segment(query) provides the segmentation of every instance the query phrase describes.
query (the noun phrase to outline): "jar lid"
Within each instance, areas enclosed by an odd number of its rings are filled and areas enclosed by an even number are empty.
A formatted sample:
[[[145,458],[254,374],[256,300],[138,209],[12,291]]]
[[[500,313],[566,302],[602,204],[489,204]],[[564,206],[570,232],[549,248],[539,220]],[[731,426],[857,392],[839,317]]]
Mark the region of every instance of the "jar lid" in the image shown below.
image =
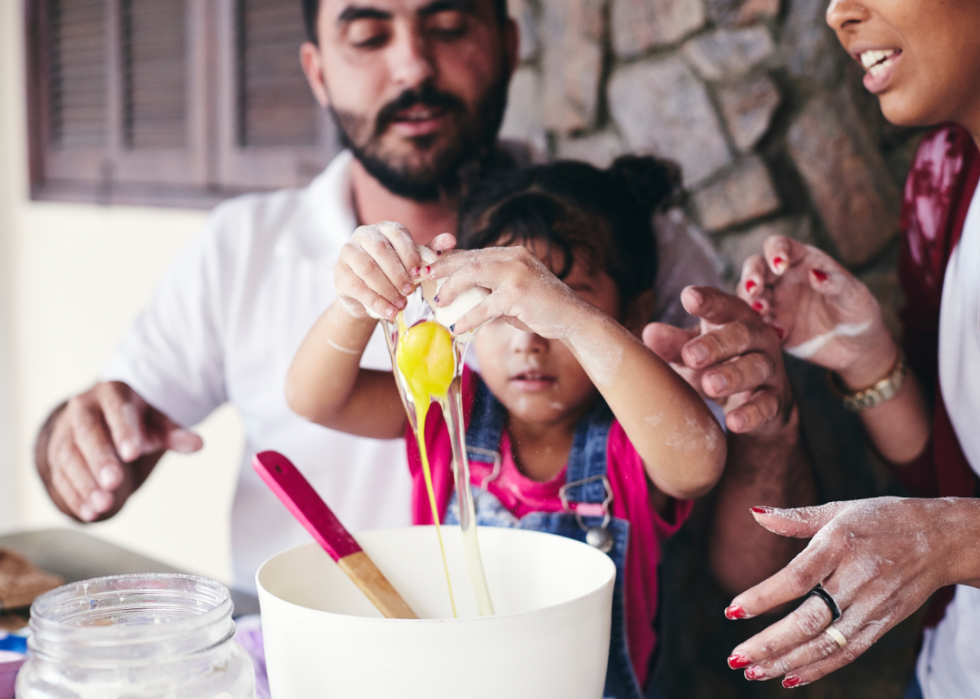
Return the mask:
[[[235,631],[231,618],[233,607],[228,590],[219,583],[198,576],[167,574],[140,574],[100,578],[69,584],[40,596],[32,606],[30,648],[34,653],[44,657],[90,663],[118,662],[124,658],[137,662],[145,662],[153,658],[171,658],[205,651],[227,641]]]

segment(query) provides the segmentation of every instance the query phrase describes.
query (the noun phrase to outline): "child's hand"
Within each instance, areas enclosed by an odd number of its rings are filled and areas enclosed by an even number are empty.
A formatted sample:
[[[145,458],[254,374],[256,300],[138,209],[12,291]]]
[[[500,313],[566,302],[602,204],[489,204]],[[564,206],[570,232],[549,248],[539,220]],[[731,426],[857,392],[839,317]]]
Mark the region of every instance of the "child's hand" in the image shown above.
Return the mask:
[[[357,318],[375,317],[392,318],[406,306],[405,297],[413,292],[422,261],[415,242],[408,230],[399,223],[383,222],[378,224],[358,227],[348,242],[343,246],[334,273],[334,281],[338,297],[349,314]],[[447,233],[433,240],[432,247],[437,250],[451,249],[455,244],[455,238]]]
[[[369,316],[391,318],[406,306],[405,296],[410,295],[414,289],[413,276],[417,276],[422,260],[412,236],[404,226],[391,222],[383,222],[378,224],[358,227],[351,238],[342,248],[334,273],[334,281],[338,296],[348,313],[356,318],[365,318]]]
[[[459,319],[451,329],[454,334],[461,335],[495,318],[502,318],[514,325],[549,339],[561,339],[569,336],[573,328],[568,327],[567,317],[562,311],[569,303],[579,308],[588,304],[563,283],[526,247],[513,246],[460,252],[445,257],[422,271],[423,277],[435,280],[449,278],[440,289],[435,301],[437,307],[447,307],[459,294],[473,287],[483,287],[491,292],[484,300]]]
[[[847,383],[855,387],[870,385],[881,378],[894,363],[897,349],[884,324],[878,303],[867,287],[824,252],[785,237],[773,236],[764,243],[764,256],[749,257],[744,266],[738,292],[781,336],[787,353],[840,373]]]

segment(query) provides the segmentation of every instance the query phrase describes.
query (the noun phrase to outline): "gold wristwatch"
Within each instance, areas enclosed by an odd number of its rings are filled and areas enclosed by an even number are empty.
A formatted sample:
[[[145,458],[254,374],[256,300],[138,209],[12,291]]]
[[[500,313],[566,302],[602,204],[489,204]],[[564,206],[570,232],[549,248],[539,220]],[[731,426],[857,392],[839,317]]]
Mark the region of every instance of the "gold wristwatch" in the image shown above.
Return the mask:
[[[833,373],[829,374],[830,382],[836,394],[840,396],[846,409],[856,413],[883,404],[896,396],[903,385],[908,369],[904,352],[900,349],[895,364],[888,375],[870,387],[853,393],[847,393],[839,378]]]

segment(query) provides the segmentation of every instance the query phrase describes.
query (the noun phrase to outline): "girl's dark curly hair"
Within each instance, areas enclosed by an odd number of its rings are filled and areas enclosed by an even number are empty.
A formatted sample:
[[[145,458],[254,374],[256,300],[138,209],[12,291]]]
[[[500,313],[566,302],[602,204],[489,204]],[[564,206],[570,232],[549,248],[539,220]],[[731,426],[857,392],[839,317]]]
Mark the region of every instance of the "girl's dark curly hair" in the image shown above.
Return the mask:
[[[547,255],[557,276],[562,279],[571,271],[576,253],[585,256],[592,270],[603,269],[616,283],[624,305],[654,286],[657,274],[657,246],[652,224],[653,213],[677,201],[680,189],[680,170],[674,163],[651,157],[623,156],[604,171],[584,162],[564,161],[524,168],[508,168],[484,173],[480,179],[467,186],[459,208],[459,248],[470,249],[540,242],[547,244]]]

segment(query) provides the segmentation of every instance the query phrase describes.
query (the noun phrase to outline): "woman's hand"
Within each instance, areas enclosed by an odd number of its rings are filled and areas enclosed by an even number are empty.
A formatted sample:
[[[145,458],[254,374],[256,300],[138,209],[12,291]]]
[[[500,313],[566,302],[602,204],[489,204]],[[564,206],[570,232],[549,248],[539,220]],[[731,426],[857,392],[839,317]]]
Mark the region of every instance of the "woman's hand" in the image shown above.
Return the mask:
[[[360,320],[369,316],[390,319],[406,307],[405,297],[411,295],[414,290],[423,262],[415,242],[407,228],[398,223],[384,222],[357,228],[349,241],[342,247],[334,273],[334,280],[339,299],[349,314]],[[455,238],[448,233],[436,237],[430,245],[433,250],[442,251],[451,249],[455,244]]]
[[[852,389],[862,389],[872,385],[886,375],[895,362],[898,350],[883,321],[879,305],[867,287],[824,252],[786,237],[773,236],[764,243],[764,256],[749,257],[744,266],[738,292],[782,338],[787,353],[837,372]]]
[[[890,629],[917,610],[937,588],[954,583],[977,584],[979,554],[973,552],[980,527],[980,501],[971,499],[920,499],[880,498],[790,510],[754,509],[757,522],[777,534],[812,539],[807,548],[780,572],[735,598],[725,613],[731,620],[754,617],[787,602],[800,598],[820,583],[839,605],[843,616],[833,625],[847,641],[843,648],[825,630],[833,620],[827,603],[815,596],[806,599],[798,609],[734,649],[728,663],[734,669],[744,669],[747,680],[765,680],[785,675],[784,686],[793,687],[808,684],[852,662]]]
[[[502,318],[514,325],[549,339],[561,339],[569,337],[574,328],[567,322],[569,317],[561,312],[563,308],[589,306],[582,298],[556,277],[532,251],[522,246],[511,246],[453,253],[422,271],[423,278],[437,280],[447,278],[434,300],[438,307],[446,307],[461,293],[473,287],[487,288],[491,293],[456,322],[452,330],[457,336],[496,318]]]

